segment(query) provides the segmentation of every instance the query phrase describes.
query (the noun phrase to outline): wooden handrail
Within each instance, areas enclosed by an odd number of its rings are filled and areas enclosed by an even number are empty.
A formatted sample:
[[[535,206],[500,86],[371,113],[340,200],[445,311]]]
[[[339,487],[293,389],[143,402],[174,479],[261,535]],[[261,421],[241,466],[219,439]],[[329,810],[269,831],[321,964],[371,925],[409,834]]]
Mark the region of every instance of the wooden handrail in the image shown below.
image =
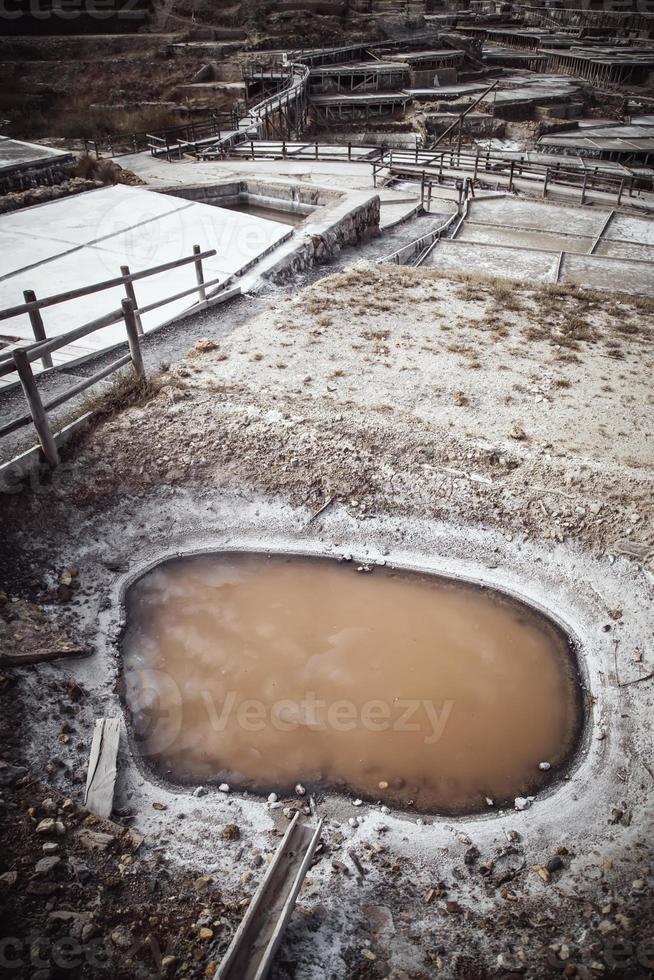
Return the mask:
[[[126,284],[127,296],[121,301],[121,309],[112,311],[56,337],[46,339],[39,319],[36,342],[0,354],[0,377],[17,371],[30,412],[0,426],[0,437],[8,435],[30,422],[34,424],[45,460],[53,467],[59,464],[59,455],[57,445],[49,424],[47,413],[127,364],[131,364],[138,382],[143,382],[146,377],[140,342],[142,332],[140,315],[197,292],[199,305],[203,307],[207,304],[207,288],[220,284],[222,276],[205,281],[202,259],[216,254],[216,250],[201,251],[200,246],[195,245],[191,256],[132,274],[127,266],[121,266],[122,275],[109,281],[40,300],[34,300],[0,314],[4,318],[28,311],[34,318],[33,310],[122,284]],[[123,320],[125,326],[129,348],[128,353],[44,403],[32,372],[31,362],[40,359],[46,364],[52,352],[68,345],[79,338]],[[196,282],[193,286],[138,309],[132,283],[136,280],[187,264],[194,264]]]
[[[0,320],[4,320],[78,298],[111,288],[135,281],[195,262],[199,259],[209,258],[216,255],[216,249],[203,251],[199,255],[195,254],[138,272],[132,273],[128,276],[123,275],[94,284],[44,298],[0,311]]]
[[[87,335],[105,327],[113,325],[122,319],[122,310],[115,310],[67,332],[51,338],[46,341],[39,341],[21,348],[27,355],[30,362],[40,358]],[[0,353],[0,377],[14,370],[12,362],[14,351]]]
[[[131,354],[125,354],[102,369],[53,398],[42,406],[44,411],[51,411],[120,368],[131,362]],[[0,438],[10,434],[32,421],[32,413],[28,413],[0,427]],[[15,365],[12,365],[12,370],[15,370]]]
[[[489,165],[496,174],[510,169],[512,160],[488,151],[477,154],[459,152],[454,146],[435,151],[428,149],[418,150],[417,165],[421,167],[435,166],[447,156],[454,158],[449,169],[456,169],[456,163],[468,163],[473,166],[477,163],[483,171]],[[580,181],[583,177],[583,172],[567,163],[562,155],[560,162],[555,164],[532,161],[519,157],[513,160],[517,175],[526,179],[541,179],[546,176],[554,182],[562,183]],[[313,150],[314,154],[323,159],[342,159],[346,152],[350,160],[353,151],[380,152],[379,146],[368,144],[353,144],[330,150],[320,144],[297,141],[285,141],[287,153],[309,147]],[[608,189],[616,190],[626,174],[635,179],[636,175],[628,168],[610,161],[593,161],[593,180],[606,183]],[[249,141],[247,153],[253,157],[271,155],[282,151],[282,140]],[[399,168],[403,166],[416,166],[416,149],[393,149],[390,154],[390,165]],[[380,155],[376,160],[370,158],[360,162],[389,165],[384,156]],[[236,156],[242,155],[242,147],[234,146],[233,151]]]
[[[151,312],[167,304],[183,298],[194,293],[198,293],[200,288],[198,284],[195,285],[177,293],[169,296],[162,300],[158,300],[145,306],[138,308],[135,312],[141,315]],[[204,288],[210,288],[224,281],[220,276],[203,283]]]

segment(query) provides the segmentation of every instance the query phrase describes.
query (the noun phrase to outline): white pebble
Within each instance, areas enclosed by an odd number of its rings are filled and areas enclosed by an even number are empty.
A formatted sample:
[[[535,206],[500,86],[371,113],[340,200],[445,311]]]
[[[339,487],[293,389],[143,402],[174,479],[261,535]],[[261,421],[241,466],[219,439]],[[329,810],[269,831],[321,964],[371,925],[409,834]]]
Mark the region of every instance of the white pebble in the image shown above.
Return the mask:
[[[274,793],[270,793],[268,797],[268,801],[269,803],[273,803],[277,802],[278,798],[277,794],[273,792]]]
[[[547,771],[551,769],[551,765],[549,762],[545,761],[539,763],[539,769],[543,771]]]
[[[229,784],[225,783],[221,783],[218,788],[220,792],[226,793],[230,793],[230,788]]]
[[[304,786],[300,783],[298,783],[295,787],[295,791],[296,795],[300,796],[304,796],[306,794],[306,790]]]
[[[359,823],[358,819],[355,817],[350,817],[348,820],[349,825],[353,827],[357,827]]]
[[[357,807],[361,806],[363,802],[362,800],[357,798],[358,799],[356,799],[352,801],[352,805]]]

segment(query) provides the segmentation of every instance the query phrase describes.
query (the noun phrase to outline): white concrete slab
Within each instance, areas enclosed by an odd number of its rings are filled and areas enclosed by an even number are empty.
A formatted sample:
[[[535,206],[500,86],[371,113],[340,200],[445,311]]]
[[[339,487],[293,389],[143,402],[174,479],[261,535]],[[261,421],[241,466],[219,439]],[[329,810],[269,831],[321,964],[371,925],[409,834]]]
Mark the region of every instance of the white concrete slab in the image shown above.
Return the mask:
[[[546,251],[566,251],[584,254],[588,253],[595,239],[589,236],[585,237],[531,229],[525,230],[493,224],[487,224],[472,222],[465,222],[457,240],[484,244],[511,245],[521,245],[527,248],[534,248]]]
[[[190,255],[194,244],[199,244],[202,250],[217,249],[217,255],[204,261],[205,281],[219,277],[223,281],[251,265],[291,234],[289,227],[251,215],[183,200],[142,189],[116,185],[0,217],[0,309],[22,304],[24,289],[33,289],[39,298],[119,276],[123,263],[136,272]],[[55,336],[118,308],[125,291],[119,287],[44,309],[43,316],[47,336]],[[192,286],[196,282],[193,264],[136,282],[135,287],[138,303],[143,306]],[[198,296],[191,295],[143,316],[144,330],[148,331],[193,305]],[[120,323],[84,338],[83,344],[95,351],[125,340],[124,326]],[[0,333],[33,340],[27,315],[0,322]]]
[[[622,261],[613,257],[572,255],[566,255],[562,268],[562,282],[574,282],[592,289],[605,290],[619,290],[627,293],[644,295],[650,297],[654,296],[654,279],[651,274],[651,265],[647,262],[636,262]]]

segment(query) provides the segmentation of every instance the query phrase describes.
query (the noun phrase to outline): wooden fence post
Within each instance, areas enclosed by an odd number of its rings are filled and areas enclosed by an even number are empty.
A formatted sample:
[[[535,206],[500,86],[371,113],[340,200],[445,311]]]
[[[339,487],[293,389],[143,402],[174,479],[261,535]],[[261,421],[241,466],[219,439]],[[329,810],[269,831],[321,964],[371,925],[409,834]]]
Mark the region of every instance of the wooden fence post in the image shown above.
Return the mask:
[[[625,180],[626,179],[622,178],[620,184],[617,197],[617,205],[620,205],[622,196],[624,190]]]
[[[42,449],[48,463],[53,467],[58,465],[60,460],[58,450],[36,385],[27,354],[24,350],[19,349],[13,352],[13,358]]]
[[[138,311],[138,306],[133,283],[131,280],[125,283],[125,289],[126,297],[132,302],[135,315],[135,320],[138,333],[142,336],[144,331],[143,328],[140,314]],[[120,267],[121,275],[126,276],[130,276],[130,271],[129,266],[125,265]]]
[[[43,341],[47,339],[40,310],[39,309],[29,312],[29,316],[35,340],[39,341]],[[51,353],[47,353],[42,356],[41,361],[44,369],[51,368],[53,364]],[[26,290],[23,292],[24,302],[29,303],[36,302],[36,294],[31,290]]]
[[[205,302],[207,298],[204,286],[204,277],[202,263],[202,261],[199,257],[195,262],[196,276],[198,287],[199,302]],[[202,252],[199,245],[193,245],[193,254],[198,255]]]
[[[123,299],[121,303],[128,339],[129,348],[133,366],[136,375],[139,380],[145,380],[145,371],[140,347],[140,343],[133,306],[131,300],[127,299]]]

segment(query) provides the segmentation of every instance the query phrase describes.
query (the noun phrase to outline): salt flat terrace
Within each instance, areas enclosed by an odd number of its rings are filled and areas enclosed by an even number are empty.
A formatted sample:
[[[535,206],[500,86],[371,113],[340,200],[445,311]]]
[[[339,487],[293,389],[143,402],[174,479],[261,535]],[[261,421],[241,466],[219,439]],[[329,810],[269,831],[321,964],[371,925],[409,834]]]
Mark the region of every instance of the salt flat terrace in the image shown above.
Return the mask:
[[[620,291],[654,297],[654,283],[651,272],[654,259],[654,218],[622,214],[613,210],[585,209],[547,203],[525,202],[509,197],[471,201],[467,216],[460,226],[455,238],[438,242],[427,259],[427,264],[440,269],[462,272],[470,271],[525,281],[548,283],[574,283],[599,290]]]

